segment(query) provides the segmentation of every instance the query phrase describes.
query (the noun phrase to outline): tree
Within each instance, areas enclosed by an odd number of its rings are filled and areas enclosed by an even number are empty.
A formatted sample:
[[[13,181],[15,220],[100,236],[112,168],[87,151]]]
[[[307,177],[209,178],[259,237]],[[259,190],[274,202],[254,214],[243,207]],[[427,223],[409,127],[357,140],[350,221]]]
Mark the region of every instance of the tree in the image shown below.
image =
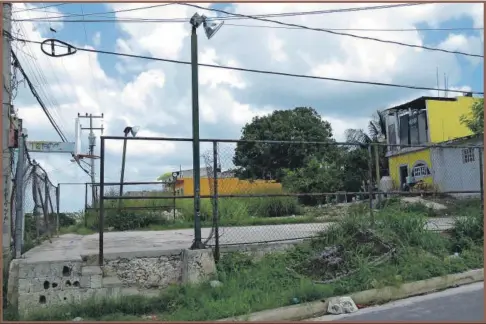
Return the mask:
[[[344,147],[340,147],[332,154],[332,158],[323,161],[315,158],[312,159],[302,167],[295,170],[285,170],[285,175],[282,182],[284,188],[290,192],[301,193],[331,193],[340,191],[355,192],[360,191],[362,183],[368,179],[368,159],[366,150]],[[299,201],[304,204],[309,205],[319,204],[324,202],[324,197],[318,197],[317,196],[300,196]],[[348,199],[352,197],[352,195],[348,195]]]
[[[465,114],[460,117],[460,122],[471,130],[475,134],[479,134],[484,133],[484,98],[481,98],[473,102],[470,114]]]
[[[373,116],[368,125],[368,133],[361,129],[350,129],[346,130],[345,134],[347,142],[355,144],[387,143],[386,114],[382,111],[377,111]],[[388,159],[386,156],[387,147],[382,145],[383,146],[375,146],[378,150],[378,162],[380,166],[380,171],[381,175],[388,175],[389,173]],[[373,161],[375,158],[373,155]],[[377,163],[374,160],[373,163]]]
[[[368,133],[364,132],[364,130],[358,129],[350,129],[346,130],[346,139],[348,142],[364,144],[374,143],[378,143],[386,142],[387,137],[386,128],[386,114],[382,111],[377,111],[373,116],[368,125]]]
[[[166,181],[170,178],[172,177],[172,172],[167,172],[159,176],[156,180],[159,181]]]
[[[256,142],[239,142],[236,147],[233,162],[238,169],[237,173],[240,178],[261,179],[272,179],[280,181],[283,175],[283,169],[296,169],[303,166],[314,157],[321,158],[335,147],[325,147],[321,144],[299,143],[290,143],[286,144],[280,143]],[[320,115],[311,107],[298,107],[292,110],[280,110],[266,116],[253,118],[251,122],[245,125],[242,131],[242,140],[277,141],[318,142],[333,143],[331,126],[329,122],[322,120]]]

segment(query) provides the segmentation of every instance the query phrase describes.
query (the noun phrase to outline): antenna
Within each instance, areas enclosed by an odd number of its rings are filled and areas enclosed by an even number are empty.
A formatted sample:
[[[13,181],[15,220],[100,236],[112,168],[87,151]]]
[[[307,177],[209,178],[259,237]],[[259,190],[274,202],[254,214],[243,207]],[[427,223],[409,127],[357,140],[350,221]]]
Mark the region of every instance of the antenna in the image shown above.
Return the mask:
[[[447,97],[447,84],[446,73],[444,73],[444,90],[445,88],[444,92],[444,96]]]
[[[440,92],[439,87],[440,89],[439,78],[439,69],[437,65],[436,72],[436,73],[437,89],[438,87],[437,92],[438,97],[440,97]]]

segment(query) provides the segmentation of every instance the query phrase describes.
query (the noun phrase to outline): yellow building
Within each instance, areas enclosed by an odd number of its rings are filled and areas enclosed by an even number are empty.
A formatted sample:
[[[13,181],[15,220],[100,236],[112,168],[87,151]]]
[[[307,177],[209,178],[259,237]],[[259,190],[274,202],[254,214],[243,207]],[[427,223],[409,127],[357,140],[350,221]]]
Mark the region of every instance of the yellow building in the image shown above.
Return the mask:
[[[463,149],[427,148],[426,145],[434,144],[475,145],[483,145],[482,136],[473,136],[472,132],[460,122],[460,117],[470,113],[472,104],[478,99],[469,94],[455,98],[435,97],[422,97],[398,106],[386,110],[387,144],[405,146],[389,146],[387,154],[389,162],[390,177],[392,178],[395,190],[402,189],[407,182],[413,184],[421,181],[441,191],[448,191],[452,188],[456,189],[473,188],[479,187],[478,181],[479,167],[479,151]],[[463,167],[463,171],[452,170]]]
[[[253,194],[265,192],[279,192],[282,188],[281,184],[274,181],[258,180],[253,181],[243,180],[233,177],[227,178],[221,178],[217,180],[218,186],[218,194],[222,195],[225,194]],[[178,195],[193,195],[194,183],[193,178],[183,178],[176,181],[176,191]],[[200,195],[205,196],[212,195],[213,178],[201,177],[200,188]]]

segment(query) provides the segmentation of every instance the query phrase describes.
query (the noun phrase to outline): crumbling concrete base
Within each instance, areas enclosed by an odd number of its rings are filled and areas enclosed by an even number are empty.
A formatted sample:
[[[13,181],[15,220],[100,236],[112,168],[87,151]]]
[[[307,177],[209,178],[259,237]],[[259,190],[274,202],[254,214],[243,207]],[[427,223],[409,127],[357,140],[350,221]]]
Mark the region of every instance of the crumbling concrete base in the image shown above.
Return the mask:
[[[214,257],[212,249],[203,249],[193,250],[187,249],[183,251],[182,258],[182,283],[196,284],[205,281],[209,280],[215,275],[217,271]]]

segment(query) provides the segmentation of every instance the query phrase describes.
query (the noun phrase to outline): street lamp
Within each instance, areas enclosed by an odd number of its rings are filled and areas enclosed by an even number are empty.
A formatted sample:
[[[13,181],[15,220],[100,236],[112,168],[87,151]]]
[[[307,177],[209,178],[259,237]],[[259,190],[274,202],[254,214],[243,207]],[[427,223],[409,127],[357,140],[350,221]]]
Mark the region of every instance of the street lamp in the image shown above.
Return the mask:
[[[131,134],[134,138],[138,132],[140,128],[141,127],[135,126],[132,127],[128,126],[123,130],[124,134],[124,137],[122,159],[121,173],[120,180],[120,184],[119,197],[123,196],[123,188],[124,176],[125,168],[126,152],[127,140],[128,134]],[[119,199],[119,207],[121,207],[121,199]]]
[[[190,20],[190,24],[192,25],[191,42],[191,59],[192,81],[192,118],[193,156],[194,206],[194,221],[195,237],[191,249],[200,249],[204,248],[204,244],[202,243],[201,230],[200,207],[200,152],[199,129],[199,113],[198,90],[198,64],[197,35],[196,30],[202,23],[207,37],[209,40],[222,26],[224,22],[217,23],[215,22],[208,22],[206,16],[195,13]]]

